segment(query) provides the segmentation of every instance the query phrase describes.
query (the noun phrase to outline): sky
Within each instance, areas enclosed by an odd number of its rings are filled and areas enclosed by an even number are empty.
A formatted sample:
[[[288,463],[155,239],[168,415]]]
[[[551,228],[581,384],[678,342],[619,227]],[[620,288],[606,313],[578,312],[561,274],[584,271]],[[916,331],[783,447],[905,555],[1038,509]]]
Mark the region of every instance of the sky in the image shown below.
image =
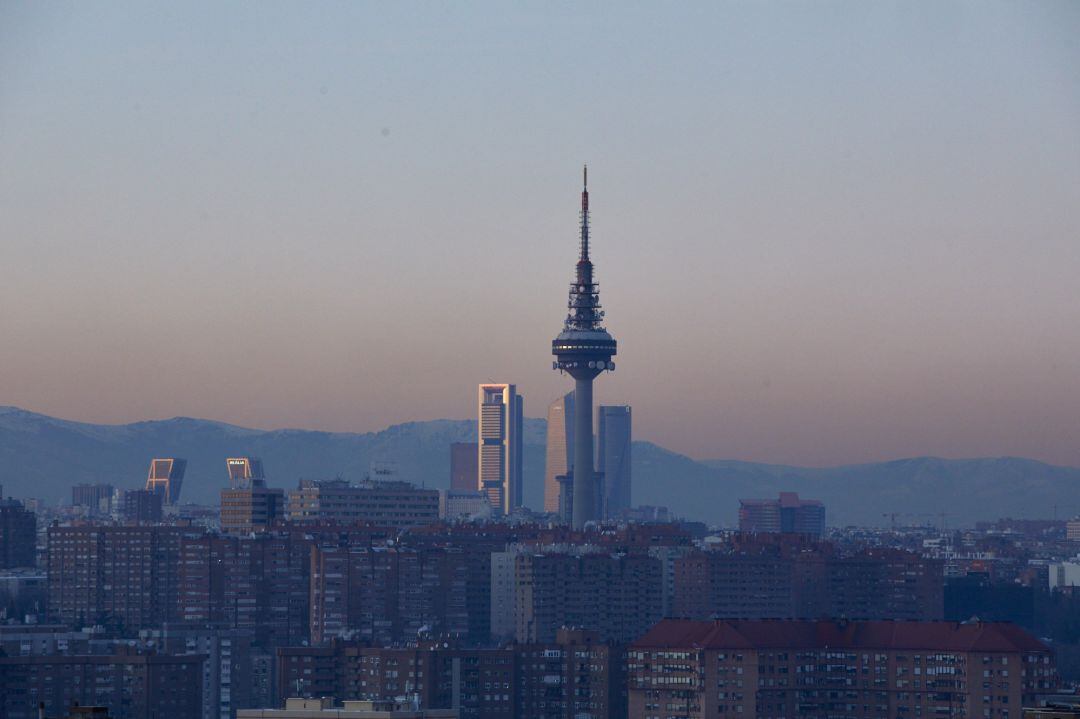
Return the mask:
[[[561,328],[576,251],[581,165],[589,163],[593,254],[609,329],[619,342],[616,371],[596,380],[598,401],[633,405],[635,436],[696,457],[826,465],[924,455],[951,457],[1017,455],[1080,466],[1080,2],[350,3],[0,2],[0,403],[82,421],[118,423],[182,415],[259,427],[370,431],[403,421],[474,417],[478,382],[515,381],[532,417],[572,384],[551,369],[550,342]]]

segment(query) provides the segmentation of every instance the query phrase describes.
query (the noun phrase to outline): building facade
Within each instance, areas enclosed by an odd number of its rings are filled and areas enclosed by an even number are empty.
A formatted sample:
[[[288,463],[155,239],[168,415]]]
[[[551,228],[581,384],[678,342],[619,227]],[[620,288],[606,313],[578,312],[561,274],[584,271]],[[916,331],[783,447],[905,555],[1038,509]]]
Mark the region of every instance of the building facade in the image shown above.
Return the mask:
[[[179,503],[180,494],[187,463],[185,459],[173,458],[156,458],[151,461],[147,479],[145,489],[161,496],[163,504],[171,506]]]
[[[355,486],[344,480],[300,480],[297,489],[289,492],[286,512],[289,521],[303,523],[335,522],[342,523],[367,522],[395,528],[420,526],[437,522],[439,518],[439,490],[420,488],[408,482],[392,480],[364,480]]]
[[[558,478],[570,475],[573,463],[574,393],[571,391],[551,403],[548,408],[547,418],[544,493],[544,512],[560,513],[560,492],[563,485]]]
[[[1032,705],[1036,694],[1057,686],[1051,649],[1025,631],[1011,624],[932,622],[876,622],[753,620],[696,621],[664,619],[630,647],[628,663],[629,718],[665,717],[778,719],[796,717],[840,717],[884,719],[930,716],[1020,718],[1022,707]]]
[[[47,535],[48,617],[67,626],[81,627],[96,624],[127,631],[156,627],[165,621],[175,621],[178,607],[181,539],[190,529],[163,525],[127,526],[79,524],[49,527]]]
[[[0,569],[10,569],[36,566],[37,519],[35,513],[28,510],[20,501],[12,499],[0,499]]]
[[[462,491],[477,491],[478,473],[478,448],[476,442],[455,442],[450,445],[450,489]]]
[[[819,500],[801,500],[795,492],[781,492],[778,499],[740,499],[739,520],[739,530],[743,532],[770,533],[795,533],[821,537],[825,527],[825,507]]]
[[[78,507],[85,507],[93,513],[107,514],[111,512],[111,504],[115,488],[110,484],[84,484],[72,486],[72,505]]]
[[[514,557],[514,620],[516,641],[523,643],[554,642],[559,627],[570,626],[596,631],[601,640],[627,642],[642,634],[662,616],[663,596],[662,566],[658,559],[643,553],[624,554],[599,551],[578,552],[549,551],[545,552],[523,552]]]
[[[618,517],[632,506],[631,475],[632,416],[630,406],[624,405],[605,406],[601,405],[598,409],[598,472],[601,478],[603,516],[608,519]]]
[[[113,654],[22,656],[0,657],[0,715],[8,719],[38,719],[38,705],[43,702],[45,716],[63,716],[73,704],[108,707],[110,719],[202,719],[201,671],[205,656],[198,655],[180,656],[120,652]]]

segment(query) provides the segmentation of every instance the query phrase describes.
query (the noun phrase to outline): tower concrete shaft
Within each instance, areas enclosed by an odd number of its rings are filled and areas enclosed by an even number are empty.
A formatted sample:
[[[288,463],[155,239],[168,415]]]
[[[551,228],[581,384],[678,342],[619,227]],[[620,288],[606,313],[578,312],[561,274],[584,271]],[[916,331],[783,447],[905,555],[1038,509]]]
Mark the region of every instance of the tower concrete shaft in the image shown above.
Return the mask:
[[[593,467],[594,450],[593,437],[593,377],[575,377],[575,425],[573,482],[572,525],[575,529],[583,528],[587,522],[600,519],[600,508],[598,504],[599,487],[596,482]]]
[[[575,380],[575,410],[572,527],[580,530],[587,522],[600,520],[599,494],[593,464],[592,381],[603,371],[613,371],[615,366],[611,359],[616,353],[616,342],[602,325],[604,314],[599,301],[599,285],[594,281],[589,242],[589,201],[586,172],[581,201],[580,252],[569,294],[568,311],[563,330],[553,342],[554,368],[569,373]]]

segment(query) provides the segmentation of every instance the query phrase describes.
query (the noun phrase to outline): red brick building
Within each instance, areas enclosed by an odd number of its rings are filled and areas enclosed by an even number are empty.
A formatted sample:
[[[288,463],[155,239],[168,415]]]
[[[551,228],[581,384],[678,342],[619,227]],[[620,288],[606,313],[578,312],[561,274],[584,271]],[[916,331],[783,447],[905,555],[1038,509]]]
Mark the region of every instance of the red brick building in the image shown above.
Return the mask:
[[[46,716],[63,716],[74,703],[108,707],[110,719],[202,719],[202,666],[205,655],[174,656],[132,653],[101,655],[63,655],[0,657],[0,717],[7,719],[38,719],[38,702],[44,702]]]
[[[628,656],[629,717],[637,719],[684,717],[689,718],[756,717],[760,719],[789,719],[796,717],[875,719],[930,716],[1020,718],[1022,706],[1031,706],[1036,693],[1053,689],[1057,680],[1050,648],[1015,625],[1002,623],[797,621],[793,620],[664,620],[631,646]]]

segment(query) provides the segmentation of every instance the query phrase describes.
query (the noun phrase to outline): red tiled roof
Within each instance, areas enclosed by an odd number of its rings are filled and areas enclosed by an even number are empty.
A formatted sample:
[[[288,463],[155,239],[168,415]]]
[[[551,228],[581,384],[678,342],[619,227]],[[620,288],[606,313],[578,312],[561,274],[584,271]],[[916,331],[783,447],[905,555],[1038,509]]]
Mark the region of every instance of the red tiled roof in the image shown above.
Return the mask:
[[[700,621],[665,618],[632,645],[636,648],[768,649],[773,648],[796,649],[859,649],[1011,652],[1018,651],[1050,651],[1046,645],[1018,626],[1002,622],[976,623],[898,621],[774,620],[730,620]]]

